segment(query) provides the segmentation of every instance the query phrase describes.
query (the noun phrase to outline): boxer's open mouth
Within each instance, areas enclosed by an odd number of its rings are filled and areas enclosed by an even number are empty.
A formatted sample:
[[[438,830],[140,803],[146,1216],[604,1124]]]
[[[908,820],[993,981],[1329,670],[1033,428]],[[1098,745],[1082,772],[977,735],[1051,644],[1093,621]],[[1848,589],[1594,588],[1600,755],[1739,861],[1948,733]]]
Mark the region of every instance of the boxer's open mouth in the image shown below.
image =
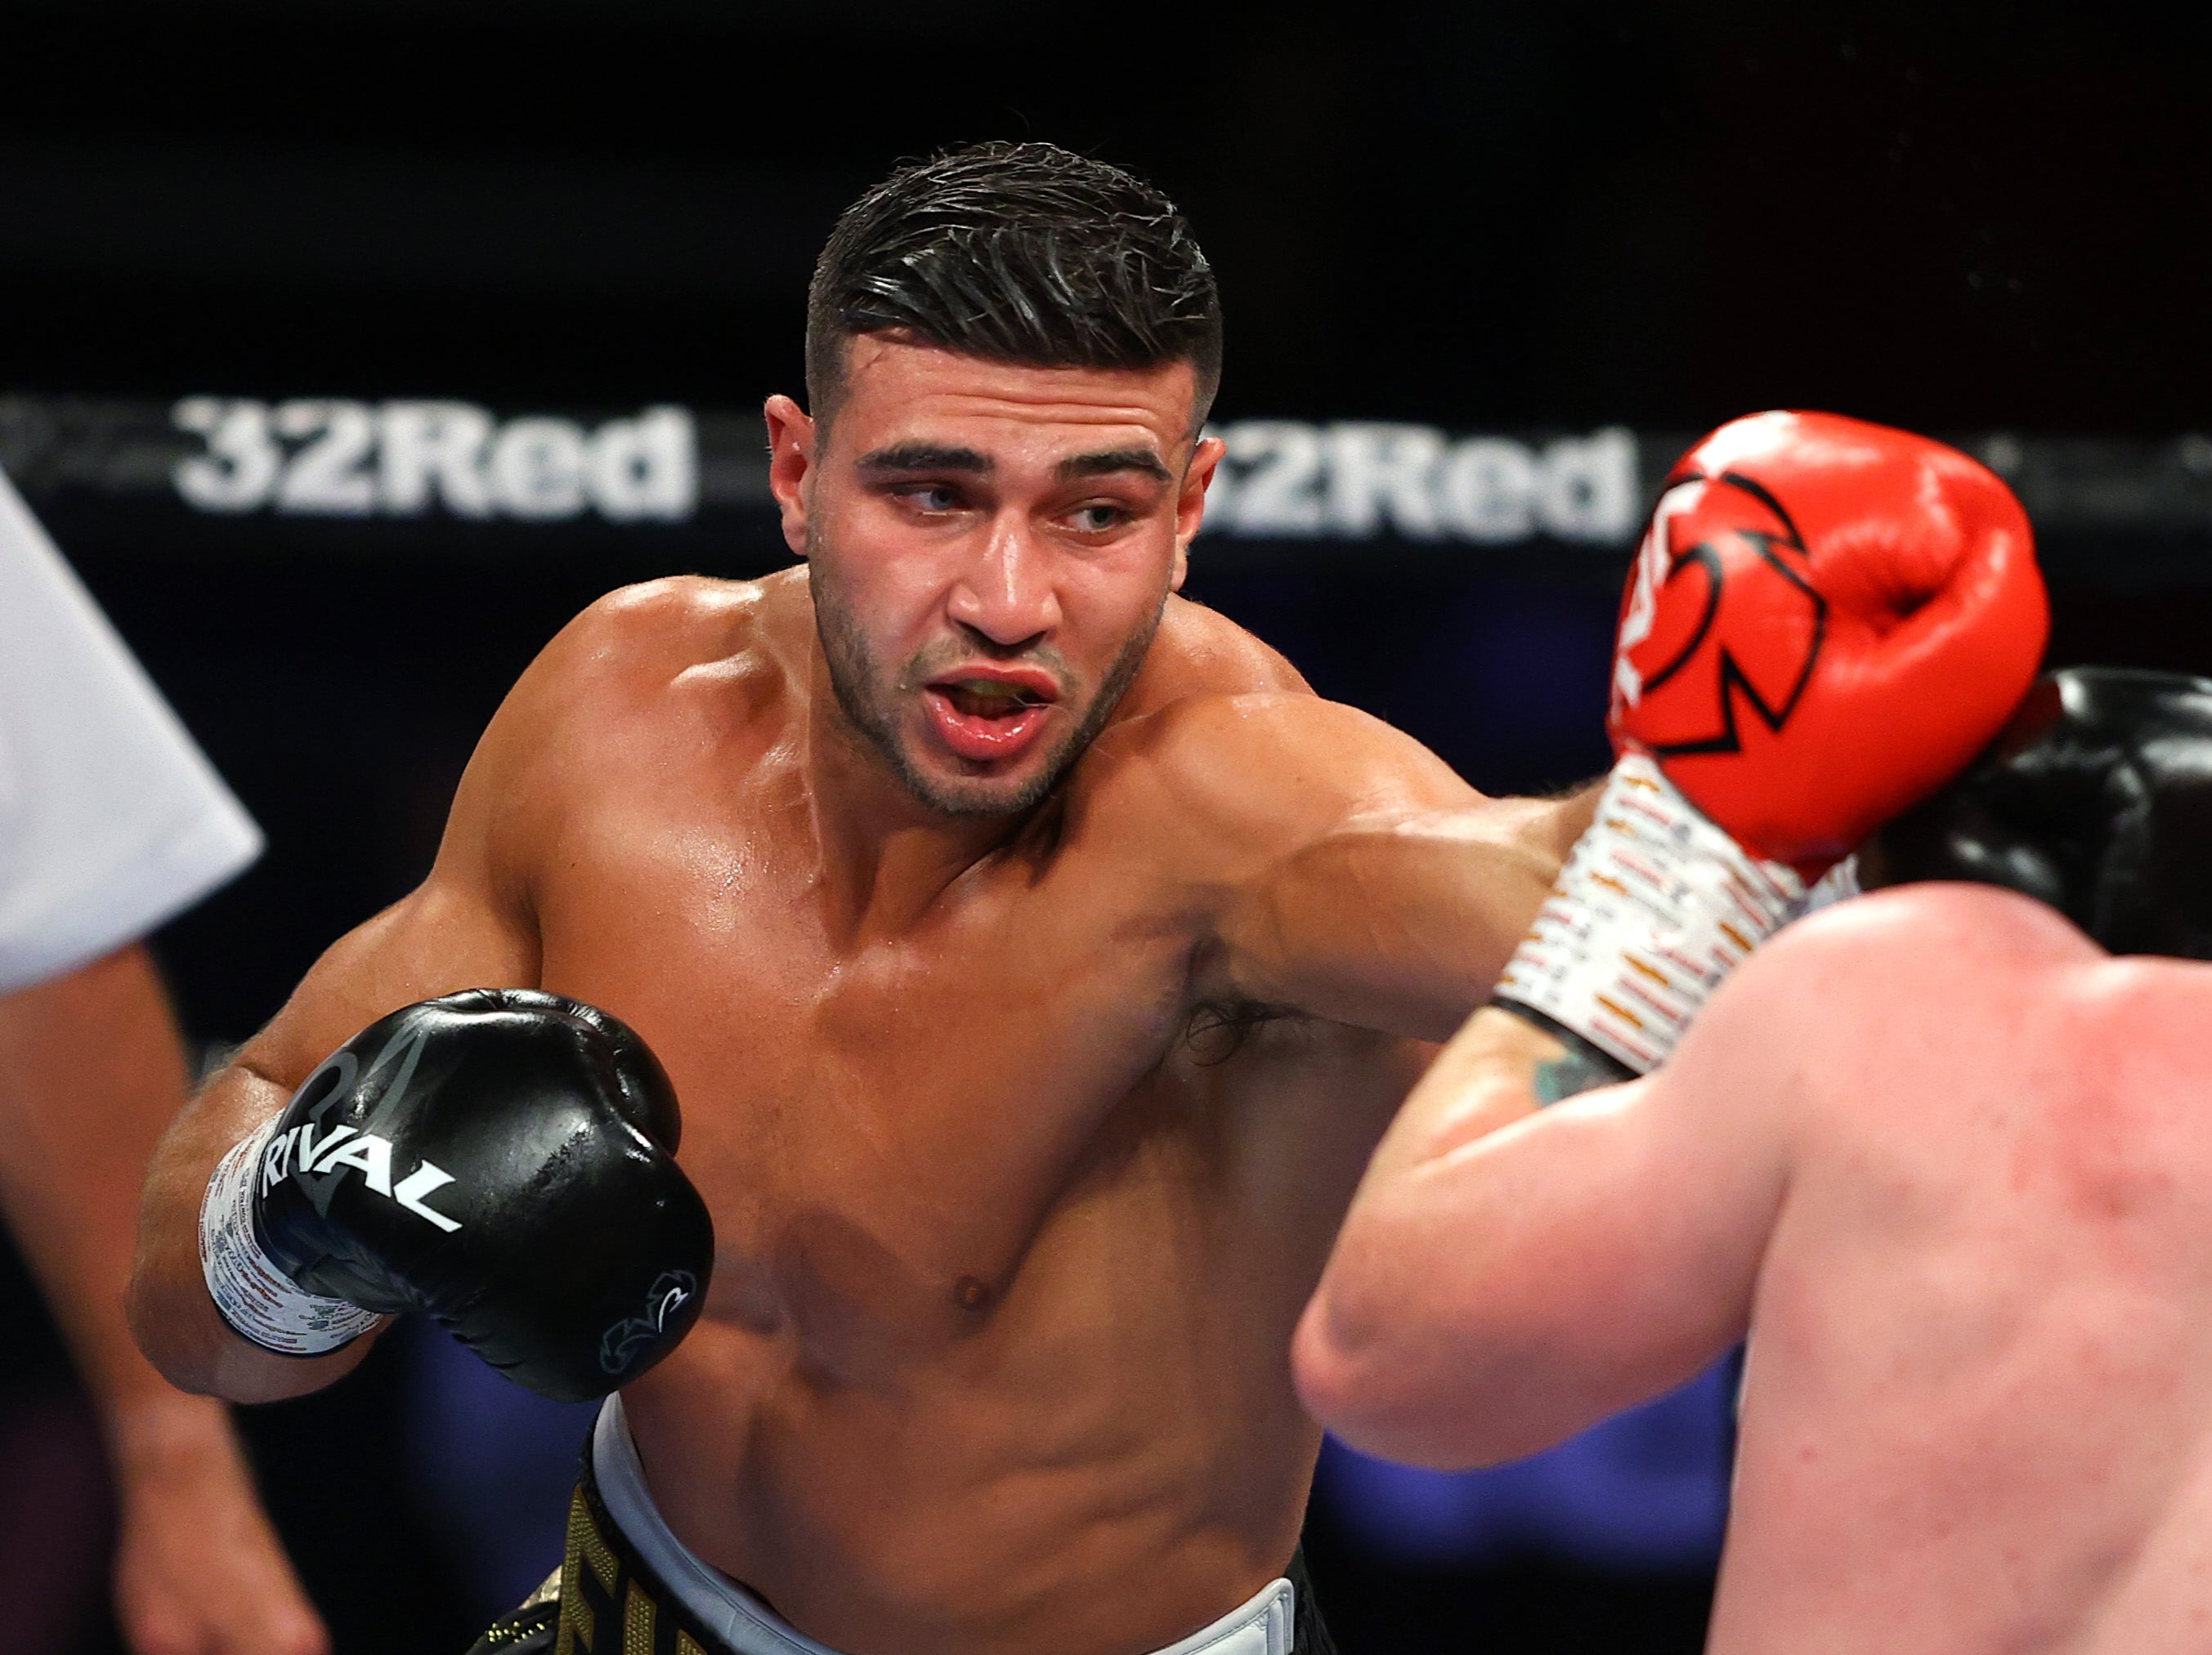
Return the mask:
[[[1036,669],[970,669],[946,675],[924,686],[925,697],[940,738],[956,755],[973,761],[1009,759],[1030,744],[1059,700],[1059,687],[1049,675]]]
[[[963,679],[931,687],[945,695],[965,716],[998,719],[1012,717],[1029,707],[1049,704],[1049,698],[1014,684],[984,679]]]

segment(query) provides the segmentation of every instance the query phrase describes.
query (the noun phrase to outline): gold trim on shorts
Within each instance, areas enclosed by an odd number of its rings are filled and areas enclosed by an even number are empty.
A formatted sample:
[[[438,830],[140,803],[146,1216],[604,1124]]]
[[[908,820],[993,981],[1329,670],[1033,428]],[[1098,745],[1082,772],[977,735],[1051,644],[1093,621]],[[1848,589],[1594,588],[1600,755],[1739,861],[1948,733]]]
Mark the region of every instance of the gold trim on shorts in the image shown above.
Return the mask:
[[[562,1569],[557,1577],[558,1622],[554,1655],[719,1655],[725,1646],[690,1617],[662,1585],[642,1568],[586,1487],[579,1487],[571,1498]]]

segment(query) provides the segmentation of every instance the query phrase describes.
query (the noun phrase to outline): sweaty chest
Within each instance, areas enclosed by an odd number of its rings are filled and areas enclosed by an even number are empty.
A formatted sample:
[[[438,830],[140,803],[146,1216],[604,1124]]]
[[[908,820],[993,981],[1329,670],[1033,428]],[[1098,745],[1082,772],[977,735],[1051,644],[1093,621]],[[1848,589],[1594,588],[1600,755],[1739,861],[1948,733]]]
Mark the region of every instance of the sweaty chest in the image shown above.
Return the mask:
[[[813,864],[790,832],[676,829],[635,818],[582,839],[538,893],[544,986],[599,1004],[635,1026],[670,1071],[684,1116],[680,1159],[712,1209],[732,1294],[750,1282],[761,1303],[736,1315],[765,1321],[811,1297],[979,1306],[1000,1294],[1040,1226],[1114,1137],[1183,1030],[1187,942],[1075,867],[1013,859],[978,866],[895,933],[840,935]]]

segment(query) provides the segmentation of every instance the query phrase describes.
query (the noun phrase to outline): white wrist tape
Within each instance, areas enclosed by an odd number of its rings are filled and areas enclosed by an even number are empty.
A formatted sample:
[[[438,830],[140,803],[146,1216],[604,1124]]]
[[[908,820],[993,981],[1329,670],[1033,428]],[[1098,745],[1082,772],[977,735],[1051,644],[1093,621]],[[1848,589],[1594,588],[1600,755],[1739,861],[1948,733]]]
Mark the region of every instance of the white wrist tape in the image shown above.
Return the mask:
[[[1802,911],[1806,884],[1791,868],[1753,856],[1686,799],[1648,756],[1632,753],[1615,764],[1590,827],[1577,842],[1546,903],[1499,980],[1498,997],[1540,1012],[1641,1074],[1659,1067],[1720,981],[1760,943]]]
[[[264,1129],[233,1147],[210,1179],[200,1210],[199,1239],[204,1276],[210,1295],[225,1321],[242,1337],[278,1355],[307,1357],[333,1351],[375,1327],[383,1318],[344,1300],[302,1292],[264,1252],[254,1233],[252,1203],[276,1123],[273,1118]]]
[[[1801,917],[1863,894],[1859,882],[1857,857],[1854,853],[1833,865],[1808,888]]]

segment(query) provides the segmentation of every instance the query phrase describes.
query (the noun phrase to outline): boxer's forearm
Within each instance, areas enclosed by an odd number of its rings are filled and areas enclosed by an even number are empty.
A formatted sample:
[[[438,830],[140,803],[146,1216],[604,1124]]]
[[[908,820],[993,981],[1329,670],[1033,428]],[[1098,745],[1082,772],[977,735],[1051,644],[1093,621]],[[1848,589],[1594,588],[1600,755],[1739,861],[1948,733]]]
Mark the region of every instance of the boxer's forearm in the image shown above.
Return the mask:
[[[1542,1103],[1557,1100],[1547,1091],[1547,1081],[1572,1063],[1561,1040],[1512,1013],[1487,1005],[1476,1010],[1446,1046],[1401,1108],[1371,1160],[1352,1210],[1382,1199],[1407,1174],[1425,1163],[1443,1158],[1462,1146],[1534,1112]]]
[[[255,1070],[248,1058],[221,1070],[190,1104],[160,1143],[148,1173],[140,1216],[137,1253],[128,1298],[131,1329],[146,1355],[175,1385],[238,1403],[279,1400],[314,1391],[342,1377],[361,1361],[376,1336],[372,1333],[327,1355],[303,1358],[268,1352],[240,1336],[225,1323],[210,1295],[201,1259],[199,1223],[202,1201],[216,1166],[235,1144],[263,1126],[285,1107],[289,1088]]]
[[[1293,1360],[1302,1392],[1318,1417],[1356,1445],[1392,1457],[1446,1464],[1475,1464],[1541,1446],[1553,1420],[1540,1407],[1535,1425],[1521,1427],[1511,1409],[1496,1406],[1495,1386],[1536,1376],[1514,1334],[1514,1314],[1531,1270],[1496,1217],[1501,1187],[1492,1166],[1466,1155],[1470,1146],[1565,1095],[1614,1078],[1588,1069],[1560,1040],[1510,1012],[1486,1007],[1468,1020],[1409,1096],[1370,1163],[1297,1338]],[[1487,1381],[1481,1376],[1502,1358],[1505,1364]]]
[[[1529,1452],[1687,1379],[1743,1335],[1759,1270],[1787,1179],[1791,1067],[1808,996],[1763,952],[1707,1011],[1664,1070],[1626,1083],[1591,1086],[1607,1071],[1552,1034],[1497,1007],[1478,1012],[1413,1092],[1364,1178],[1293,1346],[1293,1371],[1310,1410],[1357,1447],[1436,1466],[1484,1464]]]
[[[1595,792],[1585,791],[1561,799],[1480,799],[1463,808],[1358,815],[1299,851],[1264,886],[1229,930],[1243,986],[1253,999],[1285,1003],[1313,1015],[1419,1039],[1445,1040],[1482,1004],[1551,887],[1566,853],[1589,819]]]
[[[1472,1143],[1404,1173],[1348,1223],[1293,1339],[1293,1376],[1310,1412],[1354,1447],[1392,1459],[1449,1469],[1492,1464],[1536,1452],[1688,1378],[1726,1345],[1728,1311],[1703,1280],[1674,1281],[1664,1227],[1650,1216],[1633,1152],[1613,1127],[1632,1088],[1615,1088]]]
[[[226,1155],[283,1112],[293,1091],[332,1050],[371,1021],[410,1001],[479,984],[527,984],[536,980],[535,936],[510,924],[511,910],[487,898],[479,870],[471,877],[434,874],[417,892],[366,922],[327,949],[276,1017],[193,1098],[155,1150],[141,1206],[138,1252],[129,1298],[131,1328],[143,1350],[176,1385],[238,1402],[274,1401],[314,1391],[340,1378],[361,1361],[377,1334],[373,1331],[327,1355],[311,1357],[277,1354],[242,1337],[226,1323],[210,1294],[200,1253],[200,1214],[211,1178]],[[445,858],[472,869],[469,848],[450,828]]]

